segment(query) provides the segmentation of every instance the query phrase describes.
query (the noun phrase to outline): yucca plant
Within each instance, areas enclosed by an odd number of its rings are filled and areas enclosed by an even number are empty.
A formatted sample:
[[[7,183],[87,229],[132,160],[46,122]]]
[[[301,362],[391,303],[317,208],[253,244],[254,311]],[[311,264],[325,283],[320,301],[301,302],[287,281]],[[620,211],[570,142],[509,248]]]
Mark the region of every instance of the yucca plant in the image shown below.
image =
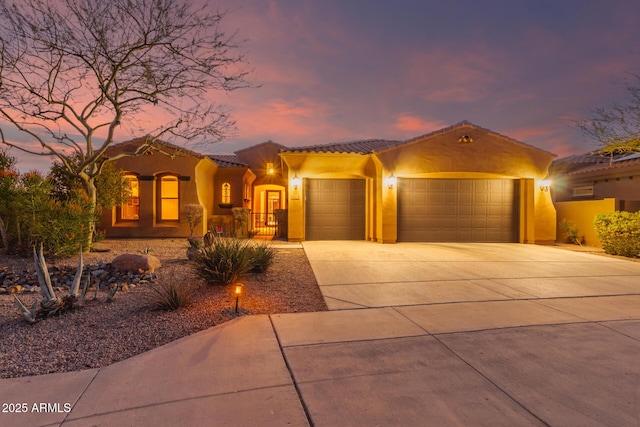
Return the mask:
[[[152,309],[157,310],[175,310],[190,304],[194,288],[190,281],[180,281],[176,280],[175,276],[171,275],[170,277],[160,280],[155,284],[150,284],[148,298],[151,303]]]
[[[35,247],[33,249],[35,265],[42,299],[39,303],[37,301],[28,309],[18,296],[14,294],[14,298],[20,312],[25,320],[29,323],[34,323],[40,318],[44,318],[52,316],[56,314],[79,307],[83,301],[89,286],[89,278],[88,276],[81,294],[80,291],[80,285],[83,269],[82,247],[80,253],[78,267],[70,289],[69,295],[62,298],[58,298],[55,293],[52,286],[50,277],[43,253],[43,248],[41,244],[39,253],[37,253]]]
[[[219,285],[228,285],[237,281],[242,275],[247,273],[252,267],[252,250],[251,243],[247,240],[231,238],[218,237],[214,237],[210,245],[205,245],[194,258],[196,273],[210,284]]]
[[[271,245],[267,242],[261,241],[263,242],[257,243],[251,247],[251,267],[250,271],[254,272],[261,273],[265,272],[271,265],[275,256],[275,251]]]

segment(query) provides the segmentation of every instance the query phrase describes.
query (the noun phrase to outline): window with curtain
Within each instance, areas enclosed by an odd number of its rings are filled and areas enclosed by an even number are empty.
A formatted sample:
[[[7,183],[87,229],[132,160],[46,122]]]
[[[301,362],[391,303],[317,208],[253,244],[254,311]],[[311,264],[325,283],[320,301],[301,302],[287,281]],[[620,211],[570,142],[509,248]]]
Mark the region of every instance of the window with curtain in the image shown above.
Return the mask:
[[[159,220],[164,221],[175,221],[179,220],[179,184],[178,177],[169,175],[161,176],[159,183]]]

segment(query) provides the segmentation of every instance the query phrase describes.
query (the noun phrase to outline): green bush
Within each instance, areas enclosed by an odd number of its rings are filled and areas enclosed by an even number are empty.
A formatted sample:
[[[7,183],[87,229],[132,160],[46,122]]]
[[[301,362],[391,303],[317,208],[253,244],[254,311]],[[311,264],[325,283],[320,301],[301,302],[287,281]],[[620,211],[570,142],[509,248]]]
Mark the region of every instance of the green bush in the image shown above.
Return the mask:
[[[596,233],[601,242],[606,253],[614,255],[620,255],[630,257],[637,257],[640,253],[640,212],[633,213],[627,212],[611,212],[597,215],[595,219],[594,225]]]
[[[235,282],[244,274],[248,273],[252,268],[252,249],[250,241],[240,239],[219,237],[215,237],[211,245],[206,245],[200,249],[199,253],[194,257],[196,273],[210,284],[219,285],[228,285]]]

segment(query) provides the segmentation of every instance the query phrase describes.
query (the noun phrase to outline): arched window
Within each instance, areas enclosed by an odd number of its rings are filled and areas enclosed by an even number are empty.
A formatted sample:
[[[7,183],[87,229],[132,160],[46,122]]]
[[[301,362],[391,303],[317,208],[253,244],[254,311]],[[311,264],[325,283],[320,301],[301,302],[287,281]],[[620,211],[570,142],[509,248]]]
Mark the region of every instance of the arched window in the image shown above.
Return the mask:
[[[161,221],[175,221],[179,220],[179,181],[177,176],[169,175],[164,175],[159,178],[158,193],[158,198],[159,202],[158,207],[158,219]]]
[[[222,184],[221,203],[226,204],[232,203],[231,202],[231,194],[230,187],[231,189],[230,183],[226,182]]]
[[[120,213],[120,220],[126,221],[139,220],[139,181],[137,176],[133,174],[125,174],[124,179],[123,198],[124,202],[121,206]]]

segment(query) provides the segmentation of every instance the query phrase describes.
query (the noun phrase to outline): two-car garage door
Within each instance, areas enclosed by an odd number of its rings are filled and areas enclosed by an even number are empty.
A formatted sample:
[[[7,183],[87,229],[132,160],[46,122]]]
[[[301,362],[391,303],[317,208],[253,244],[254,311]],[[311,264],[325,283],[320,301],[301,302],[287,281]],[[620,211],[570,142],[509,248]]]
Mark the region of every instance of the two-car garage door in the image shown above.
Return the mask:
[[[398,179],[398,241],[431,242],[517,242],[519,237],[518,229],[519,221],[519,181],[507,179],[408,179]]]
[[[400,178],[398,182],[398,193],[397,240],[419,242],[517,242],[519,238],[519,181],[507,179],[418,179]],[[305,205],[305,240],[364,240],[366,219],[366,185],[364,179],[307,179],[305,183],[306,200]]]

